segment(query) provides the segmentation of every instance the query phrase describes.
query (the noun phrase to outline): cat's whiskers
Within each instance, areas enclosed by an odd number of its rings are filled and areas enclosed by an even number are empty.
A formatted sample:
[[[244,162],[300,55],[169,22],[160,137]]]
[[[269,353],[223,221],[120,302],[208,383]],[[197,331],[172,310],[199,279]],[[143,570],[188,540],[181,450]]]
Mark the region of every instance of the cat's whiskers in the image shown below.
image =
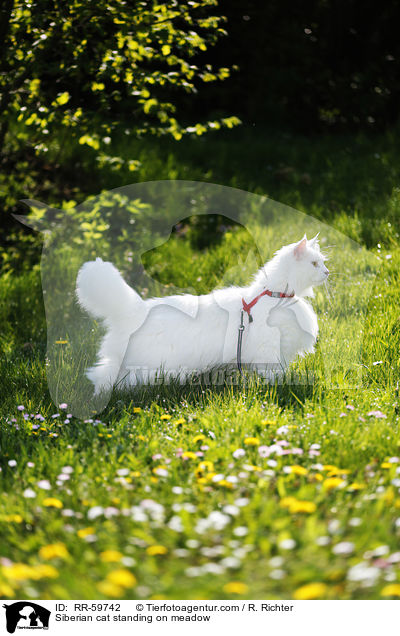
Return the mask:
[[[324,284],[327,299],[331,308],[333,307],[333,304],[331,299],[331,295],[329,291],[328,282],[328,280],[326,280],[323,282],[323,286]]]
[[[329,279],[333,276],[341,276],[350,278],[352,276],[346,272],[342,272],[334,270],[329,270]]]

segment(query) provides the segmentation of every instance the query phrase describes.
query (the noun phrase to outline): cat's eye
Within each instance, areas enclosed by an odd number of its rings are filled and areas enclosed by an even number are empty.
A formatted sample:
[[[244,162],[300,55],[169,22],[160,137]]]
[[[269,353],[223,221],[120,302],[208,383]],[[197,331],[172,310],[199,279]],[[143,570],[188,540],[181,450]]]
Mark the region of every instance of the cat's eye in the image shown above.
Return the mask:
[[[312,261],[312,265],[315,267],[319,266],[318,265],[318,262],[316,261]]]

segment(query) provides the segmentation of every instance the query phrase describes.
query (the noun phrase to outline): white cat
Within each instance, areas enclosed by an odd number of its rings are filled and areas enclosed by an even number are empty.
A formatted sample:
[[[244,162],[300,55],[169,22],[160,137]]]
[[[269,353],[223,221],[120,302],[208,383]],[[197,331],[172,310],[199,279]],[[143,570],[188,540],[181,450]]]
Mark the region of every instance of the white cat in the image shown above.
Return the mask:
[[[267,365],[283,370],[298,356],[313,351],[318,332],[317,318],[311,306],[303,297],[313,295],[312,287],[326,282],[329,272],[324,263],[326,257],[319,251],[318,236],[308,241],[306,236],[298,242],[281,248],[269,263],[260,269],[249,287],[229,287],[201,296],[187,294],[144,300],[127,284],[112,263],[104,262],[99,258],[84,264],[78,273],[76,290],[79,304],[94,317],[103,320],[107,331],[100,347],[97,364],[87,371],[87,377],[94,383],[95,393],[110,389],[116,384],[125,388],[146,382],[153,383],[162,371],[164,376],[185,378],[194,373],[201,372],[223,365],[241,363],[264,369]],[[243,326],[243,336],[238,357],[238,336],[241,322]]]

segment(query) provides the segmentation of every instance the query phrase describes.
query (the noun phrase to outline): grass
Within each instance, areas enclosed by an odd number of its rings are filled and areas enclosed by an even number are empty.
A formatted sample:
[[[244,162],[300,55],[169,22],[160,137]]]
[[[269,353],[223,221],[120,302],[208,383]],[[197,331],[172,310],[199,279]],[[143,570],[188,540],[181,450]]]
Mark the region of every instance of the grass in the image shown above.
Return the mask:
[[[1,307],[0,416],[0,596],[4,598],[178,598],[182,599],[249,598],[272,599],[297,598],[357,599],[391,598],[400,596],[400,448],[398,379],[400,332],[397,308],[400,299],[397,178],[400,162],[391,134],[375,139],[313,140],[285,139],[273,149],[273,139],[266,138],[266,175],[260,163],[264,140],[242,132],[223,142],[213,138],[178,147],[163,147],[165,163],[151,148],[142,150],[141,179],[166,175],[185,178],[197,177],[235,185],[232,175],[243,153],[256,158],[245,162],[238,186],[255,191],[260,183],[275,198],[307,211],[371,248],[374,255],[360,249],[355,260],[347,250],[332,252],[332,267],[340,273],[332,286],[330,303],[324,290],[319,290],[314,302],[320,319],[321,335],[316,354],[296,363],[296,370],[314,372],[314,383],[267,385],[253,379],[244,384],[145,387],[130,394],[115,392],[104,411],[83,421],[69,415],[68,406],[52,403],[45,375],[46,330],[38,265],[20,274],[7,271],[0,278]],[[206,292],[220,282],[249,276],[255,261],[235,263],[231,256],[246,251],[249,239],[244,229],[229,229],[218,243],[198,251],[187,237],[177,235],[146,256],[146,268],[158,282]],[[337,375],[334,389],[326,371],[328,357],[348,368],[356,361],[359,374],[354,384]],[[253,229],[259,245],[272,245],[268,232],[256,218]],[[352,283],[343,275],[350,266]],[[338,205],[325,207],[331,196]],[[354,149],[364,150],[354,160]],[[207,171],[192,167],[207,164]]]

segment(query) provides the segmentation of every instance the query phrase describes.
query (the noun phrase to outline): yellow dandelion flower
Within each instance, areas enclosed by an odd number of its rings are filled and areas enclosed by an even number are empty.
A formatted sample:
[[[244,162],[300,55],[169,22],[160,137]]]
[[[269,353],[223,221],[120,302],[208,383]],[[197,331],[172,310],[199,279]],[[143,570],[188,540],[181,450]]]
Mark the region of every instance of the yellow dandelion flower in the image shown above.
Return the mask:
[[[46,564],[40,564],[34,567],[34,574],[33,578],[37,579],[46,578],[57,578],[59,575],[58,571],[53,566]]]
[[[223,589],[226,594],[231,595],[241,595],[246,594],[248,590],[248,586],[244,583],[239,581],[233,581],[224,585]]]
[[[197,443],[197,442],[205,440],[206,438],[204,434],[197,434],[193,439],[193,443]]]
[[[150,479],[151,482],[154,483],[158,483],[158,481],[159,481],[157,477],[153,476],[151,476]]]
[[[316,511],[316,505],[314,502],[298,500],[293,503],[292,504],[289,509],[290,512],[294,514],[297,513],[310,513],[310,514]]]
[[[120,598],[123,596],[124,592],[123,588],[108,581],[103,581],[97,584],[97,588],[100,592],[102,594],[107,598]]]
[[[331,477],[324,480],[323,484],[323,488],[328,491],[341,486],[342,485],[346,483],[345,480],[342,479],[338,477]]]
[[[43,499],[43,505],[46,507],[50,507],[59,508],[59,509],[63,508],[63,504],[59,499],[51,497],[50,497]]]
[[[381,591],[381,596],[395,596],[399,597],[400,595],[400,584],[393,583],[393,584],[386,585]]]
[[[136,478],[141,476],[141,472],[139,471],[134,471],[131,473],[132,477],[135,477]]]
[[[66,559],[69,555],[68,551],[64,543],[59,542],[54,544],[50,544],[42,547],[39,551],[39,556],[44,559],[61,558]]]
[[[281,507],[290,507],[291,504],[297,500],[294,497],[288,496],[281,499],[280,504]]]
[[[181,454],[182,459],[198,459],[197,455],[194,452],[190,451],[186,451]]]
[[[129,588],[135,586],[137,583],[137,579],[129,570],[125,569],[118,569],[111,572],[107,575],[106,580],[111,584],[125,588]]]
[[[5,598],[15,597],[15,593],[11,586],[6,583],[0,583],[0,597]]]
[[[1,569],[2,574],[6,579],[17,582],[33,578],[34,572],[32,567],[28,565],[21,563],[14,563],[10,566],[6,566]]]
[[[160,465],[153,468],[152,472],[157,475],[158,474],[160,474],[160,476],[165,476],[165,472],[164,471],[168,472],[168,469],[166,465]]]
[[[95,533],[95,528],[93,527],[85,527],[87,528],[83,528],[77,531],[77,535],[78,537],[83,539],[86,537]]]
[[[167,414],[163,414],[160,419],[163,420],[169,420],[173,417],[171,415]]]
[[[163,555],[167,553],[168,551],[166,547],[162,545],[151,545],[153,546],[149,546],[146,550],[147,554],[151,556]]]
[[[274,420],[270,420],[266,419],[261,422],[262,425],[267,426],[272,426],[276,425],[276,422]]]
[[[308,474],[308,470],[304,467],[299,465],[293,465],[289,467],[292,474],[298,475],[299,476],[303,476],[307,474]]]
[[[66,340],[57,340],[56,339],[55,344],[68,344],[68,341]]]
[[[232,489],[234,488],[233,484],[230,481],[223,479],[218,482],[217,483],[218,486],[224,487],[228,489]]]
[[[320,473],[316,473],[312,475],[311,474],[310,479],[313,481],[323,481],[323,477]]]
[[[381,468],[388,469],[392,468],[393,464],[389,462],[384,462],[382,463],[381,464]]]
[[[110,549],[111,550],[106,550],[100,553],[100,559],[104,562],[118,562],[123,558],[123,554],[119,551]]]
[[[316,506],[314,502],[307,501],[303,500],[298,500],[293,497],[286,497],[281,500],[280,505],[284,507],[288,508],[289,512],[293,514],[304,512],[305,513],[312,513],[316,511]]]
[[[366,485],[362,483],[355,482],[351,484],[348,487],[349,490],[356,491],[363,489],[367,486]]]
[[[327,476],[330,477],[336,476],[339,475],[345,475],[350,473],[350,470],[346,469],[343,469],[335,467],[331,469],[328,472]]]
[[[137,436],[140,441],[147,441],[147,438],[146,437],[142,435],[139,435]]]
[[[8,522],[21,523],[23,522],[23,518],[21,515],[17,514],[14,514],[10,515],[6,515],[4,518],[4,520]]]
[[[186,420],[183,418],[181,418],[177,420],[174,422],[175,427],[176,426],[181,425],[186,423]]]
[[[249,437],[244,439],[244,444],[248,446],[257,446],[260,444],[260,440],[258,438],[254,437]]]
[[[335,470],[338,468],[334,465],[323,465],[322,468],[322,470],[327,471]]]
[[[139,407],[133,407],[133,413],[136,414],[141,412],[143,410]]]
[[[309,600],[316,599],[320,598],[324,596],[327,590],[327,587],[324,583],[317,582],[304,585],[298,588],[294,593],[294,598],[297,600]]]
[[[212,462],[207,460],[201,462],[197,465],[195,469],[195,473],[197,476],[203,474],[207,472],[213,472],[214,470],[214,466]]]

